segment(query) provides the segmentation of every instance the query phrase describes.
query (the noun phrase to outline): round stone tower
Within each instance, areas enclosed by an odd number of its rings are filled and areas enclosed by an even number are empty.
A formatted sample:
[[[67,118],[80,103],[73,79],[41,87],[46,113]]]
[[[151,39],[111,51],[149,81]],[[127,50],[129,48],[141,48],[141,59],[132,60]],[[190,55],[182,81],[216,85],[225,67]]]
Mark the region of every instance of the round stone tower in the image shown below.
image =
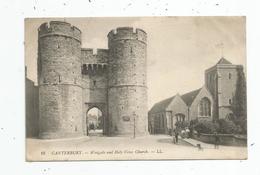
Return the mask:
[[[147,106],[147,85],[146,81],[147,67],[147,47],[146,43],[147,35],[143,30],[139,29],[134,30],[133,28],[127,27],[122,27],[109,32],[108,37],[109,58],[108,59],[108,102],[109,124],[109,131],[110,135],[132,136],[131,137],[146,135],[148,133]]]
[[[39,127],[40,125],[39,137],[45,139],[49,139],[69,137],[74,137],[83,135],[82,128],[82,105],[81,66],[81,31],[67,22],[53,21],[51,22],[42,24],[38,30],[38,73],[39,95]]]

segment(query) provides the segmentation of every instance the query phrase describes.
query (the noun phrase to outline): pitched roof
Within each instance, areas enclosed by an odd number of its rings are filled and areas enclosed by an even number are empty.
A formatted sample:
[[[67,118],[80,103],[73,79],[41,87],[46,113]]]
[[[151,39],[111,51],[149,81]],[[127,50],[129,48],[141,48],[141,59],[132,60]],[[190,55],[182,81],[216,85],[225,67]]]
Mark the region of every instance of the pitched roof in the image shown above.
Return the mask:
[[[217,64],[233,64],[227,60],[226,59],[222,57],[218,62]]]
[[[190,106],[198,94],[202,88],[199,88],[199,89],[192,91],[182,95],[183,96],[181,96],[184,101],[187,105],[188,106]]]
[[[164,111],[171,102],[175,97],[175,96],[168,98],[157,103],[153,105],[153,106],[149,112],[150,113],[154,113]]]
[[[153,113],[165,111],[165,110],[172,101],[176,96],[175,96],[168,98],[157,103],[153,105],[154,106],[150,109],[149,113]],[[188,106],[190,106],[193,102],[197,95],[198,95],[202,88],[199,88],[199,89],[192,91],[182,95],[181,97],[183,100],[187,105]]]

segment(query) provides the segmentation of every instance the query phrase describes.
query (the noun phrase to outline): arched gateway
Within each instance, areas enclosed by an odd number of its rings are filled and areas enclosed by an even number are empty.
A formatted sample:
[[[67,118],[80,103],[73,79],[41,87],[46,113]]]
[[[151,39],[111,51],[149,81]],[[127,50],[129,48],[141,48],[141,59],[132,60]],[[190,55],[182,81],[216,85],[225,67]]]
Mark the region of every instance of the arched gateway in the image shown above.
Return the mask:
[[[91,111],[91,110],[96,109],[101,112],[101,116],[96,116],[99,117],[100,117],[101,123],[99,123],[100,131],[102,128],[102,134],[105,135],[109,135],[108,123],[107,107],[105,103],[85,103],[85,114],[83,120],[83,125],[84,135],[90,135],[90,130],[93,128],[90,128],[90,124],[91,124],[89,119],[89,115]]]
[[[146,32],[140,29],[134,29],[130,27],[120,27],[109,32],[107,36],[108,42],[108,49],[98,49],[95,51],[89,48],[82,48],[80,29],[66,22],[60,21],[53,21],[41,25],[38,31],[38,71],[39,93],[39,119],[40,129],[39,134],[40,138],[52,139],[56,138],[73,137],[77,137],[87,133],[86,124],[86,117],[87,113],[91,108],[96,107],[102,112],[104,121],[103,131],[104,135],[117,136],[127,136],[129,137],[133,135],[140,136],[148,134],[147,107],[147,85],[146,81],[147,51],[147,36]]]

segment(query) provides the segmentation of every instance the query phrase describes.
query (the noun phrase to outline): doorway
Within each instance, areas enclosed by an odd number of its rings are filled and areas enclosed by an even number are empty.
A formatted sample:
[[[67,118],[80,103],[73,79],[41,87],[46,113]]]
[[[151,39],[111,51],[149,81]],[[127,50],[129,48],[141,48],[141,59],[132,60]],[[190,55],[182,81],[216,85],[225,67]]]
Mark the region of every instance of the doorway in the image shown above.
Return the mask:
[[[103,116],[102,112],[99,108],[95,107],[94,107],[89,110],[88,111],[86,115],[86,123],[87,135],[90,136],[103,136],[104,124]]]

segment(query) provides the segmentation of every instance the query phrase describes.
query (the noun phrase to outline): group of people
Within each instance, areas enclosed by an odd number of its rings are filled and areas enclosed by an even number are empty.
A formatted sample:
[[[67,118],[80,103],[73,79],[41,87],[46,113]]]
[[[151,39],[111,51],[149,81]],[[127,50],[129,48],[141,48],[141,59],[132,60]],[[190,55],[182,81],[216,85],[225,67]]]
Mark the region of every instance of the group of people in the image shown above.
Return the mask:
[[[179,132],[177,128],[174,129],[172,133],[173,139],[173,143],[177,144],[178,143],[178,139],[179,135],[183,138],[190,138],[191,136],[191,132],[189,128],[187,126],[186,128],[182,130]]]
[[[187,127],[184,129],[183,129],[179,132],[178,128],[176,128],[173,130],[172,131],[173,142],[174,144],[178,144],[178,139],[179,135],[183,138],[191,138],[193,133],[193,130],[192,130]],[[220,138],[218,134],[216,133],[218,132],[214,132],[214,143],[215,149],[218,149],[219,147],[220,142]],[[199,131],[198,134],[199,135],[200,135]]]
[[[191,131],[187,126],[185,129],[181,130],[181,137],[184,138],[190,138],[191,136]]]

